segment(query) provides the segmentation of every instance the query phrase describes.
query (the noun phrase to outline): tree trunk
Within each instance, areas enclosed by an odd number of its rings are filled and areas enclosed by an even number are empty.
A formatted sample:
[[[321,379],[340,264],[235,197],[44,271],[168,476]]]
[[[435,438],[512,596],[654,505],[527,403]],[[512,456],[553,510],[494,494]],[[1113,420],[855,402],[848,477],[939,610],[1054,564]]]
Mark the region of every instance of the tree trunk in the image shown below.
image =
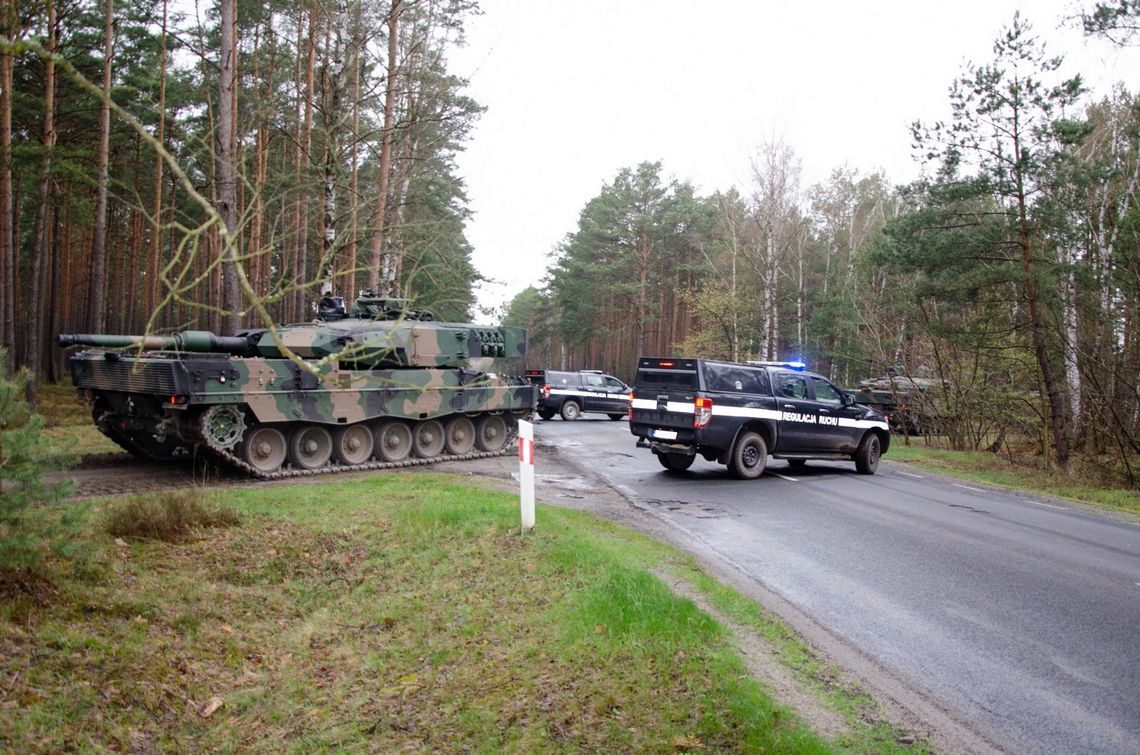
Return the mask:
[[[316,53],[316,32],[317,22],[315,6],[310,6],[308,13],[308,29],[305,80],[304,115],[302,126],[301,139],[303,155],[303,164],[306,168],[312,161],[312,147],[315,59]],[[308,281],[308,221],[308,202],[307,187],[302,185],[301,221],[299,232],[299,244],[297,262],[295,303],[294,307],[295,317],[300,320],[307,319],[307,290],[305,285]]]
[[[53,0],[47,0],[47,37],[45,41],[45,49],[49,54],[45,61],[44,78],[44,113],[42,141],[44,152],[37,189],[38,203],[35,222],[29,297],[33,312],[28,330],[27,366],[32,375],[26,386],[27,401],[35,407],[39,385],[42,378],[41,357],[46,316],[45,308],[39,305],[43,298],[45,272],[51,251],[48,228],[51,203],[51,175],[53,150],[56,138],[54,122],[55,87],[55,71],[54,58],[56,34],[56,9]]]
[[[1032,256],[1031,237],[1032,232],[1028,222],[1026,198],[1021,176],[1017,175],[1018,243],[1021,253],[1025,278],[1024,290],[1028,305],[1033,346],[1047,397],[1050,414],[1050,423],[1056,462],[1062,469],[1069,471],[1069,448],[1065,406],[1051,356],[1048,349],[1047,338],[1041,312]],[[1020,156],[1015,145],[1015,159],[1019,162]]]
[[[14,57],[7,52],[0,55],[0,349],[7,350],[7,358],[3,360],[3,369],[9,373],[14,371],[16,275],[14,235],[14,215],[11,162],[12,122],[12,87]],[[4,34],[10,38],[15,38],[18,23],[16,0],[4,0],[2,5]]]
[[[101,111],[99,133],[98,176],[90,259],[90,277],[88,283],[87,325],[95,334],[105,330],[105,296],[107,269],[107,256],[106,239],[109,165],[110,110],[112,60],[114,51],[114,15],[113,0],[105,0],[104,39],[104,50]]]
[[[350,156],[349,229],[350,236],[343,269],[337,285],[341,295],[350,298],[354,296],[358,286],[358,268],[359,208],[358,187],[359,165],[361,81],[362,75],[362,56],[360,49],[363,45],[363,32],[361,22],[361,4],[358,0],[354,5],[354,23],[351,47],[353,59],[352,112],[352,123]]]
[[[220,0],[221,29],[218,101],[218,127],[217,134],[219,211],[224,225],[221,234],[223,300],[222,305],[224,311],[222,329],[227,335],[240,329],[241,291],[238,266],[240,237],[237,233],[237,196],[235,154],[236,140],[235,97],[234,82],[236,70],[236,23],[235,0]]]
[[[401,0],[393,0],[388,17],[388,62],[384,110],[383,131],[379,168],[378,193],[373,217],[370,262],[368,274],[369,287],[375,291],[379,288],[384,295],[393,296],[399,295],[398,281],[395,277],[395,261],[393,252],[385,247],[385,224],[389,187],[392,169],[391,162],[398,61],[398,21],[402,6]]]
[[[154,193],[152,209],[152,226],[146,264],[146,286],[145,307],[149,330],[155,321],[155,312],[160,302],[160,253],[163,230],[163,196],[164,160],[159,154],[155,161],[155,172]],[[168,2],[163,0],[162,11],[162,22],[160,30],[158,101],[156,131],[155,138],[160,145],[165,145],[165,117]]]

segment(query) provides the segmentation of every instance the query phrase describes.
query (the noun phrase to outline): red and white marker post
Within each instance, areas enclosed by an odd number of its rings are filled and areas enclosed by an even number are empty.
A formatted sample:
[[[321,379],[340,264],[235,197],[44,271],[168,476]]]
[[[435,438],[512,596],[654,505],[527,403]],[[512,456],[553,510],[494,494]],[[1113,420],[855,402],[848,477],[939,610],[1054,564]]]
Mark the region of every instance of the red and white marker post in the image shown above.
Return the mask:
[[[521,525],[523,533],[532,530],[535,524],[534,456],[533,423],[521,419],[518,424],[518,440],[519,444]]]

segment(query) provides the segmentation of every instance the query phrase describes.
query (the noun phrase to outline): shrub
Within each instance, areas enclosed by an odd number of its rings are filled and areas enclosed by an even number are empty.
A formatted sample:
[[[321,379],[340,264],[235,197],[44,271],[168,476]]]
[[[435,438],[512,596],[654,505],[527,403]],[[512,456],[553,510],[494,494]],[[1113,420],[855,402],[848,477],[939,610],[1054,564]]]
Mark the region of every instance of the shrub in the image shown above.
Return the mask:
[[[32,411],[24,397],[30,376],[26,370],[19,370],[12,379],[7,377],[6,354],[0,349],[0,572],[30,574],[39,568],[47,552],[53,551],[58,555],[67,556],[72,534],[69,520],[75,516],[50,517],[29,510],[33,504],[57,501],[74,489],[71,481],[44,482],[43,476],[46,472],[61,468],[64,462],[57,456],[51,462],[52,454],[49,443],[43,435],[44,420]]]

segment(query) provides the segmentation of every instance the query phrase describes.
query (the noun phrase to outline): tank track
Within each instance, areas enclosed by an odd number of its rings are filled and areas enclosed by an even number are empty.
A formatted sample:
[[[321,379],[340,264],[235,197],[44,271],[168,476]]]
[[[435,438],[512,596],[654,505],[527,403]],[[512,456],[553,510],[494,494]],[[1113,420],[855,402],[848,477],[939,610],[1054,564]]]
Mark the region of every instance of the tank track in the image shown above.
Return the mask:
[[[412,457],[396,462],[372,461],[356,465],[342,465],[331,462],[317,469],[295,469],[282,467],[272,472],[265,472],[254,467],[230,451],[212,445],[207,442],[202,444],[213,456],[232,468],[239,469],[253,477],[265,480],[273,480],[353,472],[397,469],[428,465],[441,462],[469,460],[504,456],[516,452],[517,424],[514,424],[514,431],[508,434],[501,450],[488,452],[478,451],[460,455],[449,455],[443,454],[427,458]]]

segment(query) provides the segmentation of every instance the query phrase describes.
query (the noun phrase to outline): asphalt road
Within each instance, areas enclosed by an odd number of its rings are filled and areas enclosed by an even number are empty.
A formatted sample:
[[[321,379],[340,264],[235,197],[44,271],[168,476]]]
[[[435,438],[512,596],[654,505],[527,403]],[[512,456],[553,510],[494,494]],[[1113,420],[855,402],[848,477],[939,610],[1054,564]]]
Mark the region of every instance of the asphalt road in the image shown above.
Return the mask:
[[[875,476],[856,475],[853,463],[810,462],[798,471],[775,459],[759,481],[737,481],[722,466],[698,460],[687,473],[666,473],[648,450],[636,449],[626,423],[586,417],[576,422],[537,421],[535,439],[588,466],[639,506],[648,508],[693,541],[709,549],[916,688],[924,691],[952,714],[1004,750],[1021,753],[1140,753],[1140,525],[1051,498],[1003,491],[912,471],[886,458]]]

